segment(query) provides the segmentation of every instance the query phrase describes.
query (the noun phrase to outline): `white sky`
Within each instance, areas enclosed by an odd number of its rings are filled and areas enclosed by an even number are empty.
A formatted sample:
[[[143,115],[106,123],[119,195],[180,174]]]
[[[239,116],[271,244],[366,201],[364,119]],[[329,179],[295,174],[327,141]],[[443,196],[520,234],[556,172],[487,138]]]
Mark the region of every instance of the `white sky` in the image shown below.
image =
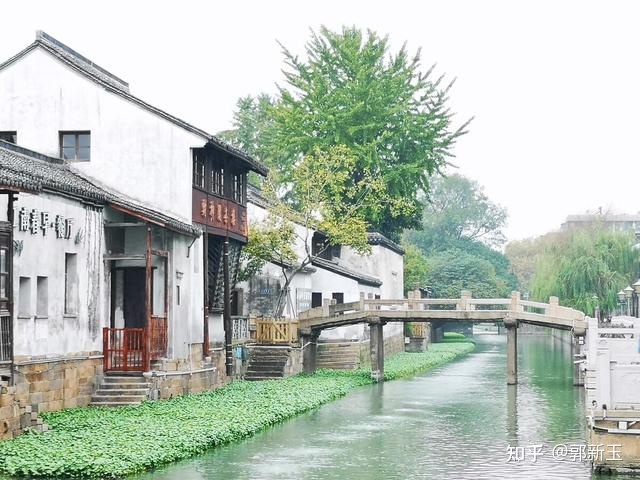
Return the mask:
[[[275,82],[282,82],[282,57],[276,39],[293,51],[301,53],[310,30],[323,24],[336,29],[346,23],[388,34],[396,47],[406,40],[411,50],[422,47],[424,68],[437,61],[439,72],[458,79],[450,97],[459,122],[475,115],[469,134],[461,139],[455,151],[460,172],[481,182],[491,199],[509,208],[508,238],[514,239],[537,235],[558,227],[566,215],[600,207],[630,214],[640,211],[638,188],[640,169],[636,132],[640,108],[639,23],[640,3],[616,1],[385,1],[238,1],[230,2],[162,1],[94,2],[21,0],[3,4],[0,34],[0,59],[4,60],[33,42],[37,28],[50,34],[130,83],[133,94],[212,133],[230,127],[235,101],[239,96],[274,90]]]

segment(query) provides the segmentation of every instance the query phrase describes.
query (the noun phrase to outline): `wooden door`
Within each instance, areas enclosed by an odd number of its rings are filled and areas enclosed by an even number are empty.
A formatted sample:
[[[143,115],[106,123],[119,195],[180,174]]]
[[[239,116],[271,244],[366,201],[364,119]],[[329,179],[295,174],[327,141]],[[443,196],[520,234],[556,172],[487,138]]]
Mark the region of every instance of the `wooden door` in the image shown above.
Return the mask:
[[[139,268],[127,268],[123,270],[123,312],[125,328],[144,328],[146,324],[145,293],[145,278],[146,274],[144,266]]]

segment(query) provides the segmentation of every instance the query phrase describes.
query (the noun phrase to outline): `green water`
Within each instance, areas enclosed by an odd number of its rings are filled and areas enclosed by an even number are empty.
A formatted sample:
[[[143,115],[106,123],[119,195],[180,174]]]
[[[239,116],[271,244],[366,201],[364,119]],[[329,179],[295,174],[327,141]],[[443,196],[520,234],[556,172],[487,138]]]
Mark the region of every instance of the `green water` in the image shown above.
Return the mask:
[[[481,335],[474,353],[460,360],[417,377],[364,388],[314,412],[303,415],[242,442],[215,449],[204,455],[140,476],[137,480],[164,479],[412,479],[593,479],[588,462],[554,459],[550,451],[555,444],[586,444],[582,388],[572,387],[572,370],[568,345],[550,336],[520,335],[519,340],[519,385],[507,387],[505,374],[506,352],[505,337],[496,335]],[[530,457],[518,462],[508,461],[507,446],[529,446],[544,443],[543,453],[534,463]]]

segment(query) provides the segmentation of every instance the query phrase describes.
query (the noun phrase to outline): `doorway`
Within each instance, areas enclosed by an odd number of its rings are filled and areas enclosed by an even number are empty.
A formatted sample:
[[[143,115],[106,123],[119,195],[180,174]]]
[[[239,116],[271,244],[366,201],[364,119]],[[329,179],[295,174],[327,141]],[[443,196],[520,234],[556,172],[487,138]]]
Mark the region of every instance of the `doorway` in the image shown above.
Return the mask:
[[[146,324],[145,293],[145,281],[146,271],[144,267],[123,268],[123,310],[124,324],[125,328],[144,328]],[[151,286],[151,291],[153,296],[153,286]],[[153,305],[153,299],[150,304]]]

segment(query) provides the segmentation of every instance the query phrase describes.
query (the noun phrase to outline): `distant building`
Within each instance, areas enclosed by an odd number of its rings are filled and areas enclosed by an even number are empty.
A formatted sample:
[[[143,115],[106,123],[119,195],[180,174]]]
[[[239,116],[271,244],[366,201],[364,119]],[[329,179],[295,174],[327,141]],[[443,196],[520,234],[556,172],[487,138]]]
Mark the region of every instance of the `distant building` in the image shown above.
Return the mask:
[[[567,216],[566,220],[561,225],[561,230],[566,231],[578,228],[583,228],[597,225],[601,225],[613,231],[623,231],[635,233],[640,232],[640,214],[621,214],[603,213],[591,213],[572,215]]]

